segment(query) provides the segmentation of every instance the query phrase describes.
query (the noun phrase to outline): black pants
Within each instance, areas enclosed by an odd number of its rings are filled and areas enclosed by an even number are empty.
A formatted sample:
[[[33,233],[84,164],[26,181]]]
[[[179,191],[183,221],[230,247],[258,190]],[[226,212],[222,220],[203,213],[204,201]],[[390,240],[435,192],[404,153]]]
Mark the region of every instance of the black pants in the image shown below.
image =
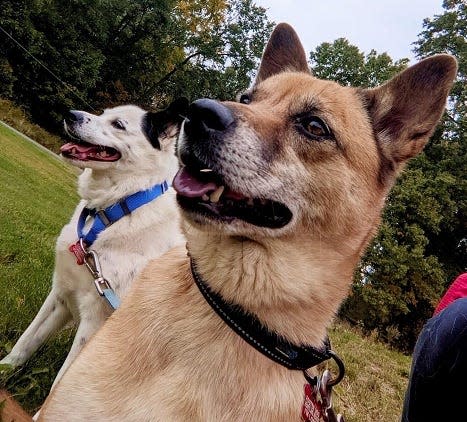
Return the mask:
[[[427,321],[419,336],[415,347],[409,384],[405,397],[402,422],[434,422],[467,421],[467,298],[462,298],[454,301],[440,313]]]

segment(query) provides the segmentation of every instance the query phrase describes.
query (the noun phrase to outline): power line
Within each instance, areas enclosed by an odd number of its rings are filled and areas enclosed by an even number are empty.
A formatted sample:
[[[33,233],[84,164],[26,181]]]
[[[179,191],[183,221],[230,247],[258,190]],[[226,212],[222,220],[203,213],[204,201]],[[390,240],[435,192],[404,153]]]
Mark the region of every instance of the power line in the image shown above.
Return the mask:
[[[23,50],[48,72],[57,80],[64,85],[66,89],[74,95],[80,100],[94,111],[97,111],[89,103],[76,92],[77,88],[63,81],[53,72],[30,52],[18,41],[0,25],[0,30],[6,35],[18,46]]]

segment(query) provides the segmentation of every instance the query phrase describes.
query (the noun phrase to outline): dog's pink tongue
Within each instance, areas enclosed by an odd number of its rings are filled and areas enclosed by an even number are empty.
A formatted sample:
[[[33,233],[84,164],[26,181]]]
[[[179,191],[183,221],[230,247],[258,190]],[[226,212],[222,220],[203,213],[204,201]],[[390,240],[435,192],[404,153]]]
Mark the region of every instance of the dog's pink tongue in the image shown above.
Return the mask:
[[[173,186],[177,193],[183,196],[188,197],[200,197],[203,195],[216,190],[219,187],[213,182],[205,183],[199,180],[194,176],[187,171],[186,168],[181,168],[176,175],[173,181]]]
[[[94,149],[97,149],[95,145],[88,144],[86,145],[82,144],[76,143],[69,142],[71,143],[67,143],[60,148],[60,152],[67,152],[73,150],[74,147],[78,153],[86,153]]]

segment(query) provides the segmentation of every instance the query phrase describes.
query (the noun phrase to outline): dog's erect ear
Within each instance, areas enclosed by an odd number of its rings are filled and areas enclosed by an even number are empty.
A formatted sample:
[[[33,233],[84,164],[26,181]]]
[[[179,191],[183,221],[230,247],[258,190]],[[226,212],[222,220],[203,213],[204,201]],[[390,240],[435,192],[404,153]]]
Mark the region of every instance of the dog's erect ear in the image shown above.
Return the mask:
[[[399,165],[420,152],[432,134],[445,108],[448,95],[456,75],[457,65],[456,59],[449,55],[441,54],[426,59],[400,73],[383,85],[373,89],[364,89],[362,92],[366,100],[375,135],[380,145],[381,152],[386,160],[395,171]]]
[[[180,127],[180,125],[187,113],[189,102],[187,98],[182,97],[175,100],[164,110],[153,112],[147,112],[143,118],[142,123],[142,130],[152,145],[156,148],[161,149],[173,140],[178,134]]]
[[[307,62],[306,55],[302,45],[296,33],[292,27],[285,23],[280,23],[275,28],[271,35],[263,55],[256,79],[255,84],[256,84],[273,75],[285,71],[289,71],[310,72]]]

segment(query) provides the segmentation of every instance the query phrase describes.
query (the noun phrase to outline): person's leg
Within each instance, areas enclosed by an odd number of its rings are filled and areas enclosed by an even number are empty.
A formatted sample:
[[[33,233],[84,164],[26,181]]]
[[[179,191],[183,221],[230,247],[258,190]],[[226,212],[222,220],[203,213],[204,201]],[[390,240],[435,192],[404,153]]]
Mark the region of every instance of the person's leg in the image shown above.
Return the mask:
[[[412,368],[408,387],[405,398],[402,418],[402,422],[435,421],[446,421],[467,420],[467,409],[465,402],[467,395],[467,298],[461,298],[454,301],[439,314],[427,321],[418,338],[413,355]]]

